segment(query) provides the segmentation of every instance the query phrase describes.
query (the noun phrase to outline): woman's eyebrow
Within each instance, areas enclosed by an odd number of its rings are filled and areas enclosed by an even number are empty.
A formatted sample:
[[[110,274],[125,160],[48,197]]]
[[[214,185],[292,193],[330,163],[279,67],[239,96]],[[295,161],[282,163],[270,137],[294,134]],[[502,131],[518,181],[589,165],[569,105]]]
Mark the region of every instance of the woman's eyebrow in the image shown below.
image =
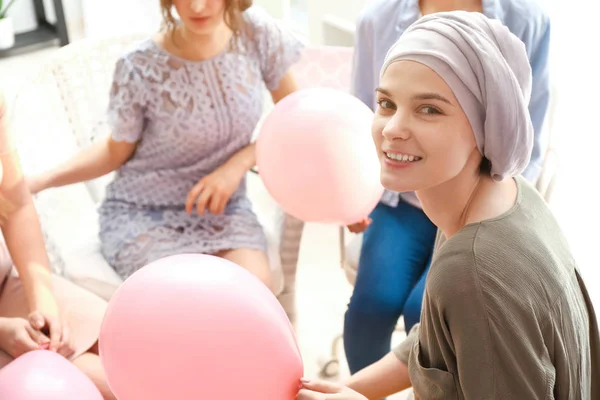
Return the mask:
[[[441,95],[436,93],[430,92],[425,93],[421,93],[413,96],[413,100],[436,100],[444,102],[450,105],[455,106],[448,99]],[[391,93],[387,90],[381,87],[376,87],[375,91],[387,96],[392,97]]]
[[[421,93],[423,94],[418,94],[414,96],[413,95],[413,99],[418,100],[438,100],[446,103],[453,106],[453,104],[447,99],[441,95],[436,93]]]

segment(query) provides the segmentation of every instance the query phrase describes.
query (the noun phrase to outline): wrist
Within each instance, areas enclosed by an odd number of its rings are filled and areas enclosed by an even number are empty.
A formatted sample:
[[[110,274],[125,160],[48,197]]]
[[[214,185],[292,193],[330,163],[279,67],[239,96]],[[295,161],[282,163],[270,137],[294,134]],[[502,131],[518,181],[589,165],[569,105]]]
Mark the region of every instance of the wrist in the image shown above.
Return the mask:
[[[238,171],[243,174],[247,173],[250,169],[254,167],[256,163],[255,146],[254,142],[237,153],[227,161],[231,166]]]
[[[50,282],[50,273],[46,276],[40,276],[39,280],[34,280],[34,284],[29,287],[24,285],[25,292],[28,301],[30,313],[37,310],[48,310],[49,312],[53,312],[57,311],[57,305],[52,286]]]
[[[234,171],[236,175],[243,176],[248,172],[253,165],[248,165],[251,163],[246,162],[242,159],[237,159],[234,157],[231,159],[226,163],[227,167]]]
[[[48,189],[52,187],[52,183],[54,179],[53,172],[51,171],[46,171],[38,176],[38,181],[37,183],[40,191]]]

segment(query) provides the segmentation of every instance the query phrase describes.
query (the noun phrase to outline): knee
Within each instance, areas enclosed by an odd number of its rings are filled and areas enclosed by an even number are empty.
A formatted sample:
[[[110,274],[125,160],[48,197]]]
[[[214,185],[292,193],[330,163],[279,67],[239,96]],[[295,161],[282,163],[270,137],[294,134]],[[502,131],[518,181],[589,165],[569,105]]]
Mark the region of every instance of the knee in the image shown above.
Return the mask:
[[[270,270],[267,268],[266,272],[263,272],[259,274],[255,274],[260,280],[269,290],[275,294],[275,292],[276,288],[275,288]]]
[[[267,286],[272,292],[275,290],[272,277],[269,261],[267,255],[263,251],[252,249],[236,249],[217,253],[216,256],[226,259],[239,265],[251,273]]]
[[[245,260],[240,262],[241,266],[250,272],[255,276],[273,292],[275,289],[272,275],[267,257],[261,254],[253,258],[252,256]]]
[[[104,370],[98,355],[91,352],[87,352],[72,361],[95,385],[103,397],[104,400],[117,400],[116,396],[112,392],[108,384]]]
[[[406,296],[399,293],[391,288],[385,288],[373,286],[367,287],[355,286],[355,288],[348,306],[348,313],[359,313],[364,315],[379,316],[395,316],[397,319],[401,314],[403,309]]]
[[[390,262],[390,255],[383,253],[380,257],[361,256],[358,273],[349,306],[349,310],[356,310],[363,313],[391,315],[400,315],[404,307],[404,304],[412,288],[409,283],[411,280],[407,273],[403,273],[399,270],[399,266]],[[385,251],[384,249],[374,249],[370,248],[368,252]]]

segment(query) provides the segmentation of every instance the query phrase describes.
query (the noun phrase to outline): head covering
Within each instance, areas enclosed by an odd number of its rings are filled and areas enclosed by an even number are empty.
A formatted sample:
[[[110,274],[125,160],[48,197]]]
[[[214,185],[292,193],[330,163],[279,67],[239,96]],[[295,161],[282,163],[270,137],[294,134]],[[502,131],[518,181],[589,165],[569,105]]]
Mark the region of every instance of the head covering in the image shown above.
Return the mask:
[[[528,105],[531,93],[531,69],[524,44],[499,21],[490,19],[480,13],[461,11],[428,14],[409,27],[387,53],[381,72],[382,76],[391,63],[401,60],[415,61],[424,64],[436,72],[450,87],[465,113],[474,132],[478,150],[491,162],[491,175],[496,181],[521,174],[529,162],[533,145],[533,128],[528,110]]]

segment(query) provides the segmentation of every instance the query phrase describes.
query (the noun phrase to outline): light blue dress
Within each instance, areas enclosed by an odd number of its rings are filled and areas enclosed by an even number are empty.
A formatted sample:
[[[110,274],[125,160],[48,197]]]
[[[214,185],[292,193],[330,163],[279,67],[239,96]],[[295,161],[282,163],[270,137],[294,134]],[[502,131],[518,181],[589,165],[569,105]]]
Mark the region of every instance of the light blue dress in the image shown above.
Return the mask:
[[[264,85],[270,90],[277,88],[280,80],[301,55],[302,44],[263,11],[253,7],[244,13],[246,27],[229,48],[213,58],[200,62],[181,59],[163,50],[152,40],[147,40],[120,58],[116,66],[110,97],[108,117],[114,140],[138,143],[135,153],[117,172],[115,180],[107,187],[106,199],[100,208],[100,235],[103,255],[122,277],[126,278],[148,263],[163,257],[184,253],[212,254],[224,250],[242,248],[266,250],[266,238],[248,199],[245,180],[232,197],[222,215],[186,213],[185,204],[188,192],[202,178],[223,164],[234,154],[250,144],[253,131],[262,114]]]

